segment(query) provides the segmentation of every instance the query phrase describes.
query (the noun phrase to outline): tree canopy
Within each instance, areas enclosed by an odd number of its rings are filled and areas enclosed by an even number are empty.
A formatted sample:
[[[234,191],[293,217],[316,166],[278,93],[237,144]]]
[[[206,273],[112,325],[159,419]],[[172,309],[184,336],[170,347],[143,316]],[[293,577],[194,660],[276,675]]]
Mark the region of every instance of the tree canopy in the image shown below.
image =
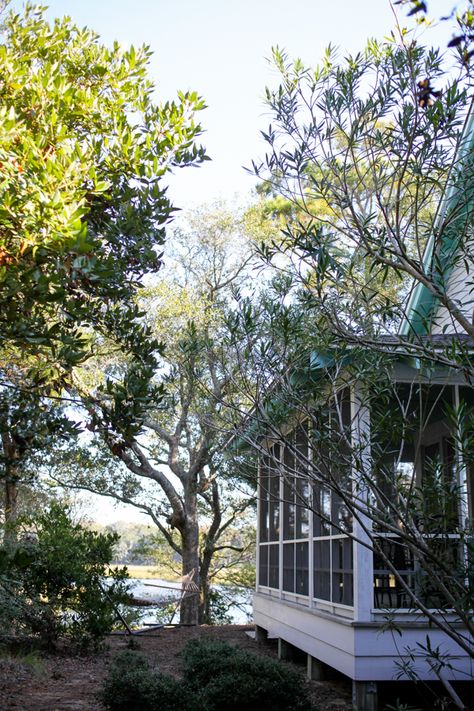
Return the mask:
[[[9,12],[2,21],[0,48],[0,159],[2,178],[0,189],[0,295],[1,359],[8,364],[21,361],[32,383],[42,384],[63,379],[74,365],[84,362],[95,347],[89,332],[120,336],[132,332],[121,344],[133,350],[140,332],[133,328],[139,313],[133,303],[134,290],[144,275],[159,268],[165,226],[173,211],[163,179],[172,168],[201,163],[206,154],[194,141],[202,130],[193,115],[205,105],[194,92],[179,93],[177,102],[155,103],[153,96],[154,87],[147,75],[151,53],[148,47],[123,49],[117,42],[109,49],[92,30],[79,28],[67,17],[48,23],[42,9],[27,5],[23,14]]]

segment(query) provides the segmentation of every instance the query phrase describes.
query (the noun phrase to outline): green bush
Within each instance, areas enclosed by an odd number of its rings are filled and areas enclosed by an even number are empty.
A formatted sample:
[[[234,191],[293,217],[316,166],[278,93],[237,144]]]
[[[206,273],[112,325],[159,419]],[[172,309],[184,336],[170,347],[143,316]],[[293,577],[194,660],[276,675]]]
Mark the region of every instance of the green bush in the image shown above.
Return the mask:
[[[280,663],[270,659],[251,654],[222,642],[211,640],[193,640],[188,643],[183,652],[183,666],[185,680],[189,686],[199,692],[206,711],[293,711],[309,708],[309,702],[300,676]]]
[[[195,639],[189,641],[182,652],[184,677],[193,688],[201,688],[206,686],[215,676],[226,673],[231,665],[235,662],[236,656],[240,655],[240,651],[226,643],[216,640],[203,640]]]
[[[184,681],[180,682],[151,669],[145,657],[136,652],[124,652],[116,656],[99,698],[108,711],[307,711],[310,705],[300,676],[278,662],[250,654],[222,642],[201,640],[191,641],[183,650],[184,672]]]
[[[150,669],[147,659],[141,654],[128,651],[120,654],[114,659],[112,667],[101,691],[99,697],[105,708],[111,711],[204,711],[199,701],[183,683],[177,681],[171,677]]]
[[[85,529],[69,520],[67,510],[55,503],[49,510],[35,520],[36,536],[27,541],[21,541],[14,547],[0,548],[0,600],[3,612],[0,616],[3,629],[36,634],[45,645],[52,647],[60,635],[68,636],[85,647],[98,644],[112,629],[116,620],[116,608],[127,596],[126,569],[114,569],[108,583],[104,583],[113,555],[113,547],[117,539],[117,534],[99,534]]]

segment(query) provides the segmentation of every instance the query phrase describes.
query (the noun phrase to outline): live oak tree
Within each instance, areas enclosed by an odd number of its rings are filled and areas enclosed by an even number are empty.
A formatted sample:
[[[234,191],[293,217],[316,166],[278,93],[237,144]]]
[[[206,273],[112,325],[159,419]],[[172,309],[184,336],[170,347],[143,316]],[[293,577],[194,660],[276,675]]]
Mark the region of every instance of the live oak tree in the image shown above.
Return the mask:
[[[192,576],[200,591],[200,596],[186,595],[181,606],[181,622],[194,624],[209,619],[210,582],[220,566],[223,553],[233,553],[233,565],[247,548],[236,535],[252,499],[230,461],[224,461],[223,452],[230,430],[221,413],[224,401],[236,386],[230,363],[223,371],[223,363],[226,358],[223,342],[226,325],[225,317],[231,307],[233,292],[248,282],[250,256],[247,225],[244,218],[218,206],[194,212],[174,234],[167,247],[167,265],[157,281],[141,293],[141,307],[147,314],[147,326],[164,342],[163,357],[149,382],[162,394],[159,402],[149,398],[148,390],[139,391],[126,382],[117,400],[117,388],[102,398],[88,397],[98,386],[103,375],[120,378],[126,363],[111,350],[104,348],[103,357],[77,375],[77,387],[88,401],[90,426],[97,439],[86,452],[73,451],[71,466],[52,472],[56,478],[69,485],[94,491],[133,505],[149,515],[172,549],[181,557],[182,575]]]

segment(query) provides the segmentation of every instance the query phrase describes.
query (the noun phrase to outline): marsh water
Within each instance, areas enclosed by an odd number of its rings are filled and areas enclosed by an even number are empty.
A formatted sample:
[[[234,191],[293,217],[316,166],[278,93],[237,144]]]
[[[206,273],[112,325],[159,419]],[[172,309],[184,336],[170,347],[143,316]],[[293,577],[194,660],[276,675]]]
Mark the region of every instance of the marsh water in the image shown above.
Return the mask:
[[[181,594],[179,581],[174,582],[155,578],[146,579],[130,578],[131,591],[134,596],[143,600],[147,599],[157,601],[157,606],[142,608],[141,624],[151,624],[157,621],[157,615],[161,615],[164,603],[168,601],[172,604],[179,598]],[[240,592],[236,593],[221,585],[215,587],[222,596],[223,603],[229,605],[228,612],[232,624],[247,624],[251,619],[252,610],[251,601],[251,591]],[[177,621],[178,615],[174,615],[173,622]],[[171,617],[172,610],[166,615]]]

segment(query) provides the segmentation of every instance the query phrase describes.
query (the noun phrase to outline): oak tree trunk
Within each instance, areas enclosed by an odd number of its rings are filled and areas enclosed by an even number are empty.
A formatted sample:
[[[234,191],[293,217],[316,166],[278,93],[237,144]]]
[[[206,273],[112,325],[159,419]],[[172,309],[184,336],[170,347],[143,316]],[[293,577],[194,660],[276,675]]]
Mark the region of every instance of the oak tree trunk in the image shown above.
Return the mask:
[[[200,569],[201,585],[201,590],[199,610],[199,620],[201,624],[212,624],[210,608],[210,594],[209,573],[212,556],[212,553],[210,549],[205,549],[202,556]]]
[[[199,548],[199,526],[197,508],[197,498],[196,487],[193,483],[185,487],[184,496],[184,501],[186,513],[186,519],[183,528],[181,529],[182,549],[182,571],[183,577],[192,575],[192,581],[200,591]],[[181,604],[180,613],[180,624],[195,625],[199,624],[199,616],[200,594],[191,591],[184,594]]]

